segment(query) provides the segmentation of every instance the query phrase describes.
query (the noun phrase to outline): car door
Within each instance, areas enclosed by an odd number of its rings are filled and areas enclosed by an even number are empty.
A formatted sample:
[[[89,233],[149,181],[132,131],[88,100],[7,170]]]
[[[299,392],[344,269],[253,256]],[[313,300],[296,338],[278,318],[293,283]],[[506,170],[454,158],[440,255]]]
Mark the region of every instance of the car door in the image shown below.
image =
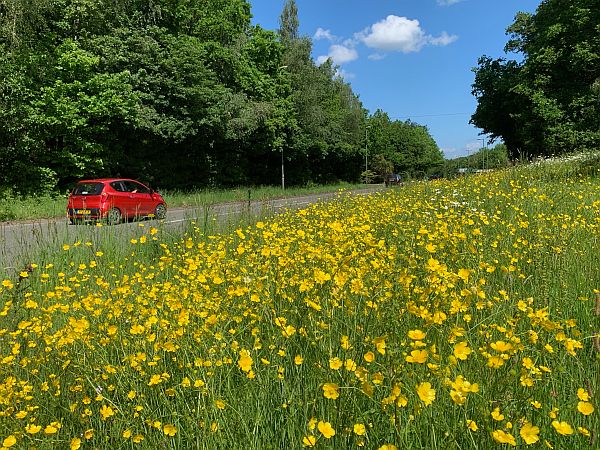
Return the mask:
[[[151,190],[142,184],[132,180],[126,180],[124,183],[128,192],[131,206],[131,216],[145,216],[153,212],[153,200],[151,194]]]
[[[110,182],[110,185],[114,191],[112,194],[111,206],[119,209],[124,217],[129,217],[134,215],[136,205],[135,200],[131,195],[125,182],[121,180]]]

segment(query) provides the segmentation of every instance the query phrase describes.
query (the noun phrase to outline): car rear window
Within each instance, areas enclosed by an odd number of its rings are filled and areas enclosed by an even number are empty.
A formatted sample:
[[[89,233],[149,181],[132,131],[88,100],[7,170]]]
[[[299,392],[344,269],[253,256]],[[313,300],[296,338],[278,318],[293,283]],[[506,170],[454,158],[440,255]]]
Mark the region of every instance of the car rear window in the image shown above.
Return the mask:
[[[100,195],[105,185],[101,183],[78,183],[73,191],[73,195]]]

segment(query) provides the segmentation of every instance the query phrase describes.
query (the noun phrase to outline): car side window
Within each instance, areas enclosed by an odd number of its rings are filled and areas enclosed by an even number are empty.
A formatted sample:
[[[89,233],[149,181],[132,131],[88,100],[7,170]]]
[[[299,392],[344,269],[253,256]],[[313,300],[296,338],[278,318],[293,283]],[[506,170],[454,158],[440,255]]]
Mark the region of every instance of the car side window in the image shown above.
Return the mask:
[[[115,191],[120,192],[126,192],[126,190],[122,182],[118,181],[114,181],[116,182],[111,182],[110,185]]]
[[[126,186],[127,191],[133,193],[147,194],[150,193],[150,190],[144,186],[138,183],[131,181],[125,181],[123,182]]]

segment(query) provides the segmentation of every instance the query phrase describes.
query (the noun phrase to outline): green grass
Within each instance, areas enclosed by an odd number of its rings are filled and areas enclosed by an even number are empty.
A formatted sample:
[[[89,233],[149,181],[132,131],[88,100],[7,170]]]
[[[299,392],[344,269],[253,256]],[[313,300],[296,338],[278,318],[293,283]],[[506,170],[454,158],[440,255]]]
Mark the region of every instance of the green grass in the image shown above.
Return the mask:
[[[598,435],[586,436],[579,427],[598,433],[600,350],[594,342],[600,332],[600,171],[600,160],[592,156],[540,164],[449,180],[415,183],[364,198],[342,196],[331,202],[267,218],[240,215],[221,225],[211,219],[191,221],[180,234],[146,221],[138,227],[78,227],[67,249],[50,249],[36,268],[0,282],[0,441],[13,437],[17,448],[67,448],[81,438],[82,448],[251,449],[302,448],[303,439],[314,435],[317,449],[368,448],[478,450],[514,448],[493,439],[510,434],[520,448],[547,448],[545,442],[560,450],[598,449]],[[527,447],[521,434],[526,420],[539,427],[540,442]],[[56,434],[27,434],[26,424],[48,425],[56,420],[62,427]],[[461,405],[451,391],[464,388],[458,376],[478,385]],[[426,404],[416,386],[434,388],[436,399]],[[407,360],[414,350],[427,350],[427,364]],[[573,434],[557,433],[558,421],[570,424]],[[328,398],[325,383],[335,384],[339,398]],[[456,343],[466,344],[472,352],[462,360]],[[252,367],[241,361],[245,350],[252,358]],[[466,420],[475,420],[479,430],[469,431]],[[328,435],[324,422],[331,423],[336,435]],[[492,356],[500,357],[502,365],[491,367]],[[354,432],[358,424],[365,425],[366,435]],[[496,350],[499,344],[510,343],[510,349]],[[490,415],[497,407],[503,418]],[[341,368],[331,363],[339,356]],[[114,415],[101,416],[110,407]],[[424,337],[411,335],[418,328]]]

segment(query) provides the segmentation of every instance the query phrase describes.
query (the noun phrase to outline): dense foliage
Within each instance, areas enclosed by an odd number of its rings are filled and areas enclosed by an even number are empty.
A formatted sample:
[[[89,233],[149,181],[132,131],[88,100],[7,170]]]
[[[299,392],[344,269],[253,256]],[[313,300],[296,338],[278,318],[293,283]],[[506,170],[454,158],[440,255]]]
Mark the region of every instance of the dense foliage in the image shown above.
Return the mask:
[[[279,184],[283,163],[287,184],[359,180],[366,145],[365,129],[368,113],[350,87],[330,62],[317,66],[311,56],[311,41],[299,35],[296,2],[287,0],[281,15],[281,30],[269,31],[251,24],[251,4],[246,0],[127,1],[51,0],[5,0],[0,3],[0,187],[23,193],[63,190],[77,178],[118,175],[139,178],[156,186],[175,188]],[[441,153],[424,128],[415,126],[415,132],[427,141],[426,148],[441,160]],[[392,151],[404,153],[409,144],[401,142]]]
[[[486,56],[480,57],[473,86],[473,94],[477,97],[478,107],[471,119],[472,123],[494,138],[500,138],[506,143],[512,158],[554,154],[597,147],[600,143],[600,0],[543,0],[534,14],[518,13],[513,24],[507,30],[511,37],[504,50],[522,55],[522,61],[495,59]]]

